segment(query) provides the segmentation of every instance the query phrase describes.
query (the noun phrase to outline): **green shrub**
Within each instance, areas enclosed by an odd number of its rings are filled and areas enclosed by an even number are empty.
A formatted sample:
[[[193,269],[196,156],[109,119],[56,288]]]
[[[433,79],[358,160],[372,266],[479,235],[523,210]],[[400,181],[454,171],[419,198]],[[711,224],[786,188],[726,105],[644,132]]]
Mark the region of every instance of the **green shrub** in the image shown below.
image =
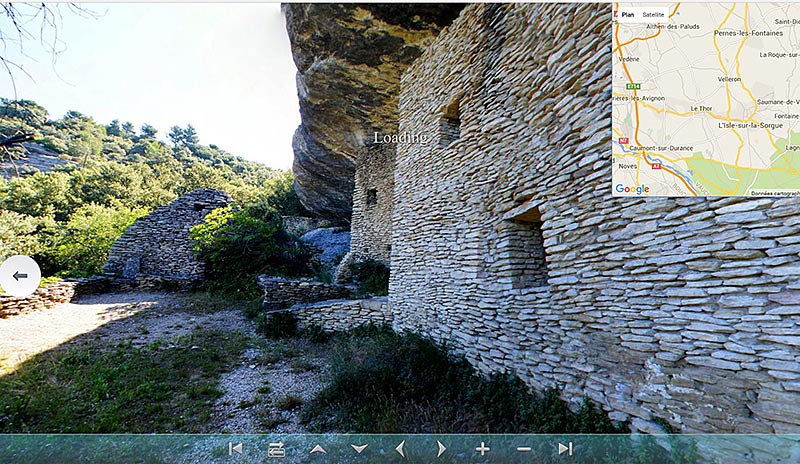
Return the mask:
[[[390,270],[385,264],[376,260],[370,259],[354,263],[352,267],[354,280],[357,284],[359,293],[364,294],[369,294],[377,296],[384,296],[388,294]]]
[[[397,334],[388,328],[367,326],[353,330],[350,334],[338,335],[333,344],[330,368],[330,381],[317,398],[303,408],[303,417],[312,429],[319,431],[337,430],[359,433],[624,433],[626,428],[612,423],[605,414],[587,400],[578,412],[572,412],[560,398],[558,390],[550,389],[539,395],[533,392],[518,378],[508,375],[498,375],[488,378],[478,375],[465,359],[449,357],[445,348],[415,334]]]
[[[219,286],[230,291],[239,291],[246,290],[248,298],[254,292],[255,276],[259,274],[278,275],[293,277],[307,275],[312,271],[311,262],[312,252],[303,245],[292,240],[284,230],[281,217],[276,211],[258,211],[258,215],[249,209],[243,209],[231,206],[214,210],[207,215],[204,222],[190,229],[190,236],[195,242],[194,250],[197,256],[207,264],[207,276]]]
[[[295,336],[297,333],[297,318],[293,313],[287,312],[277,312],[273,313],[262,313],[256,318],[257,324],[257,332],[268,338],[286,338]]]
[[[26,255],[33,255],[41,251],[42,245],[38,238],[37,233],[40,225],[40,221],[33,217],[11,211],[0,210],[0,261],[4,260],[9,256],[17,254]]]
[[[55,247],[47,252],[62,271],[61,275],[82,276],[90,276],[100,273],[107,259],[111,247],[116,239],[120,237],[127,227],[148,211],[141,209],[132,209],[124,207],[107,207],[95,204],[89,204],[78,209],[69,219],[60,234],[56,238]]]
[[[321,325],[315,324],[311,324],[306,327],[301,331],[300,335],[307,339],[313,343],[324,343],[330,340],[333,334],[325,331]]]

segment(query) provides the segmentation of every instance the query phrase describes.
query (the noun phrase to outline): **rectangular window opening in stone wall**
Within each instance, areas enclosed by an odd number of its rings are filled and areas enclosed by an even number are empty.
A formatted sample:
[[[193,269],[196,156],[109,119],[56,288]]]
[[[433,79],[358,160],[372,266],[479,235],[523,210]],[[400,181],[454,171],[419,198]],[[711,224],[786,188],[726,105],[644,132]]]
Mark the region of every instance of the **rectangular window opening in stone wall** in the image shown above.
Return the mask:
[[[500,246],[498,259],[501,263],[501,273],[510,278],[513,288],[529,288],[546,286],[548,277],[547,260],[542,231],[543,224],[538,207],[510,218],[504,222],[504,226],[500,233]]]
[[[460,95],[443,108],[439,126],[440,146],[443,148],[448,146],[460,138],[461,134]]]
[[[367,190],[366,201],[366,205],[369,206],[373,206],[377,204],[377,189],[369,189]]]

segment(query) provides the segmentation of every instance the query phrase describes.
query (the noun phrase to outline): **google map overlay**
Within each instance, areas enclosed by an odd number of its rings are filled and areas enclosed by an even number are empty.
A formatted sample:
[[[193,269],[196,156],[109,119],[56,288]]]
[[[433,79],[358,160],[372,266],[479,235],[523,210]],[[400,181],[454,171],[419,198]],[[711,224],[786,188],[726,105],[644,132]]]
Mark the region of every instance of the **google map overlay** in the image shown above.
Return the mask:
[[[800,3],[715,3],[615,4],[613,9],[612,186],[614,196],[800,196],[800,59]]]

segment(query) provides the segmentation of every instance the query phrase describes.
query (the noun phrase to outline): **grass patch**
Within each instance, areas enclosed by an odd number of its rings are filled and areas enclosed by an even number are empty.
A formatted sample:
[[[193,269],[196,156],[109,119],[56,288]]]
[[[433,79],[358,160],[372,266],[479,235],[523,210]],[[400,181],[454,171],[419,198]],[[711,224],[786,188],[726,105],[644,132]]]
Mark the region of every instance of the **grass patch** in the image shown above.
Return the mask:
[[[291,312],[262,313],[257,316],[257,332],[267,338],[278,339],[294,337],[298,333],[297,324],[298,324],[297,317]]]
[[[317,369],[317,366],[310,361],[304,358],[294,358],[289,362],[289,366],[292,372],[297,373],[312,371]]]
[[[365,327],[336,337],[332,344],[330,384],[303,411],[303,419],[313,431],[320,432],[335,430],[357,433],[627,433],[626,426],[611,423],[606,414],[586,400],[579,412],[572,412],[560,398],[557,390],[549,390],[541,396],[533,392],[518,378],[506,375],[498,375],[488,379],[480,377],[465,359],[451,359],[444,348],[414,334],[399,335],[388,328]]]
[[[273,413],[268,411],[263,413],[259,417],[259,422],[264,431],[269,431],[273,430],[278,426],[287,422],[288,422],[288,419],[282,415],[278,413]]]
[[[159,341],[141,349],[122,343],[111,350],[89,345],[54,350],[39,355],[22,364],[15,372],[0,379],[0,433],[134,433],[201,432],[209,417],[211,403],[223,394],[217,389],[218,376],[238,360],[249,338],[238,332],[200,331],[177,339],[169,349]]]
[[[274,364],[286,359],[294,358],[297,354],[296,351],[290,347],[283,345],[279,345],[273,346],[264,349],[259,361],[263,364]]]
[[[179,294],[175,295],[177,308],[182,311],[199,314],[215,313],[221,311],[236,309],[242,309],[248,318],[254,318],[261,312],[264,298],[257,295],[247,294],[234,294],[222,292],[216,292],[210,289],[206,289],[186,294]]]
[[[272,390],[272,386],[267,382],[269,381],[265,381],[264,385],[263,385],[257,389],[257,392],[261,394],[269,394]]]
[[[280,399],[275,402],[275,406],[276,406],[280,409],[288,411],[295,409],[299,407],[303,404],[303,400],[297,396],[293,395],[286,395]]]

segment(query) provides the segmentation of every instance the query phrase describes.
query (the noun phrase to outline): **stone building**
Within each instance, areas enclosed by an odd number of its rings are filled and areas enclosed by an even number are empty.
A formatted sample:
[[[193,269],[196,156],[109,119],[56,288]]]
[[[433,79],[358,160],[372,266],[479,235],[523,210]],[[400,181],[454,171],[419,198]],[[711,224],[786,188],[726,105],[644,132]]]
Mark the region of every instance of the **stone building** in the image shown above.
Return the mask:
[[[352,277],[353,265],[366,260],[376,260],[389,266],[391,250],[391,229],[396,143],[371,143],[359,151],[356,163],[351,222],[351,238],[349,252],[343,257],[336,270],[334,280],[340,283],[348,282]]]
[[[155,276],[182,279],[202,279],[204,275],[204,264],[196,259],[192,251],[193,243],[189,236],[189,229],[203,221],[206,215],[213,210],[230,204],[233,199],[225,192],[212,189],[198,189],[181,196],[169,204],[158,208],[150,214],[135,221],[112,246],[108,260],[103,269],[104,273],[133,280],[139,276]]]
[[[537,388],[558,385],[571,400],[587,395],[619,419],[631,419],[635,428],[652,431],[657,417],[686,432],[800,432],[800,198],[614,198],[611,191],[610,64],[609,5],[475,4],[468,6],[401,77],[399,132],[437,134],[439,144],[398,143],[393,204],[390,301],[395,329],[425,333],[453,344],[481,371],[512,371]]]
[[[391,248],[391,220],[396,144],[382,143],[368,146],[362,150],[356,162],[355,183],[353,198],[353,212],[351,222],[351,251],[354,261],[373,259],[389,265]]]
[[[800,198],[613,198],[611,186],[611,119],[610,4],[469,4],[405,71],[400,81],[398,134],[428,134],[434,143],[398,142],[394,164],[391,231],[391,272],[388,308],[381,320],[390,320],[397,331],[414,331],[445,341],[483,372],[511,371],[535,388],[560,386],[566,399],[579,401],[585,394],[604,407],[613,419],[629,419],[636,430],[655,431],[658,418],[685,432],[800,433]],[[371,233],[354,222],[353,235]]]

